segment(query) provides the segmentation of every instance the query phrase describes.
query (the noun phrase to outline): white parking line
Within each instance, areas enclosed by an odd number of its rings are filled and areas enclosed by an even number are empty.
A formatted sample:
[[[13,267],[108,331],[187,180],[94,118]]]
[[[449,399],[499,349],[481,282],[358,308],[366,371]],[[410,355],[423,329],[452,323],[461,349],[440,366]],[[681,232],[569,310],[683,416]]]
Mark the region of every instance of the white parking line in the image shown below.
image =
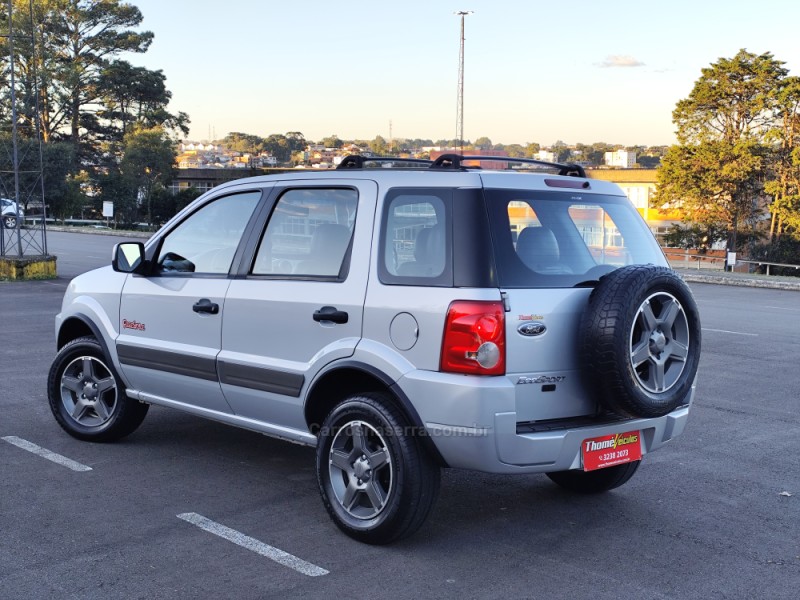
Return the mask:
[[[311,577],[326,575],[329,571],[272,546],[268,545],[225,526],[208,519],[196,513],[183,513],[176,516],[206,531],[259,554],[276,562]]]
[[[719,329],[706,328],[702,328],[703,331],[708,331],[724,333],[732,334],[737,335],[750,336],[757,337],[759,334],[732,331]]]
[[[48,460],[66,467],[74,471],[80,472],[91,471],[92,468],[41,447],[33,443],[15,436],[6,436],[1,439],[7,442],[22,449],[30,452]]]

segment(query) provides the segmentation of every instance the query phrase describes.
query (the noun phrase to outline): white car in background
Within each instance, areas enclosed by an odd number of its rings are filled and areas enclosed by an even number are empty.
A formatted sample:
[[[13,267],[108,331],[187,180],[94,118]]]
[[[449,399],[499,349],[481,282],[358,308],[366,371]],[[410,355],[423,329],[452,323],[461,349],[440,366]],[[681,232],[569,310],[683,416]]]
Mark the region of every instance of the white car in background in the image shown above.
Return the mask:
[[[2,206],[2,223],[5,228],[10,229],[16,228],[18,218],[21,224],[24,218],[24,213],[17,203],[3,197],[0,201],[0,205]]]

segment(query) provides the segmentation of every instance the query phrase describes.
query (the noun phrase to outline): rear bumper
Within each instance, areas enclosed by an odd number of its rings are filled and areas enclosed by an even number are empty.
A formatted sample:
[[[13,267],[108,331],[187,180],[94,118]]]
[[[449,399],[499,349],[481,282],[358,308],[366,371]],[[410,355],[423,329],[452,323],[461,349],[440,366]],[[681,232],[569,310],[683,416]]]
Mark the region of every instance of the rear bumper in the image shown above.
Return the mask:
[[[695,391],[694,385],[686,404],[663,417],[651,419],[630,419],[586,426],[566,426],[533,433],[517,433],[517,415],[515,411],[514,386],[503,378],[482,378],[418,371],[413,371],[397,382],[408,398],[412,398],[430,438],[449,466],[494,473],[540,473],[581,468],[581,444],[586,439],[636,430],[641,431],[641,447],[643,455],[656,450],[682,433],[687,421]]]

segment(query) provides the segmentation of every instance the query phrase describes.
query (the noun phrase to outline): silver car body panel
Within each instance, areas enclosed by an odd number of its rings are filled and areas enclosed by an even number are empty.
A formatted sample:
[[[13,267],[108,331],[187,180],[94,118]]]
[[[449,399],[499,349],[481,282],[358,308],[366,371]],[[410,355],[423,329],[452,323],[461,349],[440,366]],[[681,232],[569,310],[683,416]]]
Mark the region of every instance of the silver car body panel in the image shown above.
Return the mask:
[[[224,372],[241,373],[240,381],[247,385],[234,385],[232,377],[222,381],[223,392],[237,415],[292,428],[306,427],[304,416],[304,393],[309,383],[320,370],[331,362],[351,356],[362,336],[362,321],[370,262],[358,258],[370,255],[372,244],[372,225],[376,207],[377,187],[374,182],[345,180],[335,182],[358,190],[359,202],[352,244],[350,265],[344,281],[245,278],[232,280],[225,302],[222,335],[222,347],[218,358]],[[326,305],[348,313],[347,323],[319,322],[313,320],[313,313]],[[323,183],[303,181],[293,183],[304,187],[331,186],[326,179]],[[248,377],[258,379],[265,384],[256,389]]]
[[[230,283],[227,277],[192,278],[188,277],[143,277],[134,275],[129,277],[124,286],[120,307],[120,334],[116,341],[117,352],[121,362],[121,371],[134,389],[209,409],[226,412],[231,412],[216,376],[215,362],[220,349],[222,326],[222,314],[195,313],[192,306],[202,298],[222,306]]]
[[[119,311],[121,291],[128,276],[127,274],[114,272],[111,267],[107,266],[80,275],[72,279],[65,292],[60,313],[56,315],[55,322],[56,340],[65,323],[72,319],[76,319],[93,326],[94,331],[99,335],[104,346],[108,349],[117,372],[121,375],[120,367],[114,345],[119,332]],[[123,376],[123,381],[128,382]]]

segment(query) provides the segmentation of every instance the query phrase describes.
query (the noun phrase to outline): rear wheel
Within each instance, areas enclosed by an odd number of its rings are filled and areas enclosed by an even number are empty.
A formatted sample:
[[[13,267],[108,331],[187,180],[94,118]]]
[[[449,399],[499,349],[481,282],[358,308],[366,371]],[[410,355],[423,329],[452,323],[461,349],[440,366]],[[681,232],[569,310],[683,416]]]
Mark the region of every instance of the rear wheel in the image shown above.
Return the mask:
[[[2,219],[4,227],[8,229],[12,229],[16,228],[17,221],[17,217],[14,215],[3,215]]]
[[[125,394],[125,389],[98,341],[92,337],[82,337],[67,343],[58,353],[50,369],[48,380],[48,397],[51,410],[60,426],[72,436],[82,440],[101,442],[114,441],[130,434],[141,424],[150,406],[128,398]]]
[[[587,494],[602,493],[618,487],[627,482],[635,473],[638,469],[641,461],[636,461],[625,464],[608,467],[592,471],[583,471],[575,470],[547,473],[548,477],[555,483],[564,488],[576,493]]]
[[[422,525],[433,506],[439,489],[440,471],[422,447],[421,440],[410,432],[402,415],[384,394],[365,394],[350,397],[338,405],[327,417],[320,432],[316,461],[318,481],[323,502],[334,523],[346,534],[359,541],[372,544],[386,544],[410,535]]]

